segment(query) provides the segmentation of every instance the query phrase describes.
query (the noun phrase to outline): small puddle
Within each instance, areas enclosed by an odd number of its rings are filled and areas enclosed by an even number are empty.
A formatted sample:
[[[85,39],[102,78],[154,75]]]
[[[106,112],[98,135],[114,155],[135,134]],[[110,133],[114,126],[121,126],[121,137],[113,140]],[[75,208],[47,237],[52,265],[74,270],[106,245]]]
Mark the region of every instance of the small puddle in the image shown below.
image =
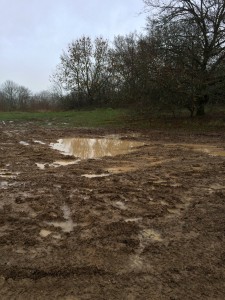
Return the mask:
[[[47,164],[43,163],[35,163],[35,164],[38,168],[42,170],[45,169],[45,165]]]
[[[50,235],[51,233],[51,231],[44,229],[42,229],[39,234],[41,237],[46,237]]]
[[[62,166],[66,166],[76,164],[81,160],[58,160],[50,164],[48,163],[35,163],[35,164],[39,169],[43,170],[47,167],[52,167],[56,168]]]
[[[111,175],[107,173],[103,174],[85,174],[81,175],[82,177],[91,178],[96,178],[107,177]]]
[[[51,148],[59,151],[65,155],[72,155],[79,158],[84,159],[93,159],[102,157],[107,156],[115,156],[121,154],[125,154],[131,151],[135,150],[135,148],[139,147],[144,145],[144,143],[140,142],[124,140],[121,140],[117,138],[67,138],[63,139],[59,139],[56,143],[50,143]]]
[[[28,145],[30,144],[24,141],[20,141],[19,144],[26,146],[30,146]]]
[[[126,210],[127,209],[125,204],[121,201],[118,201],[114,203],[113,206],[117,208],[122,210]]]
[[[51,164],[49,164],[50,168],[52,165],[53,167],[66,166],[76,164],[81,161],[80,160],[80,159],[76,160],[58,160],[54,162]]]
[[[8,187],[8,182],[6,181],[0,181],[0,188],[4,189]]]
[[[137,218],[129,218],[125,219],[125,222],[138,222],[142,221],[143,218],[141,217]]]
[[[113,174],[117,174],[124,173],[133,172],[137,170],[137,167],[131,166],[121,166],[119,167],[112,167],[105,169],[107,171]]]
[[[44,145],[47,144],[43,142],[38,140],[33,140],[34,143],[38,143],[39,144]]]
[[[47,224],[52,225],[56,227],[60,227],[64,232],[71,232],[75,226],[77,226],[73,221],[71,217],[71,212],[68,206],[66,205],[64,205],[62,206],[63,216],[66,221],[62,222],[47,222]]]
[[[19,172],[11,172],[6,169],[0,169],[0,178],[15,179],[19,174]]]

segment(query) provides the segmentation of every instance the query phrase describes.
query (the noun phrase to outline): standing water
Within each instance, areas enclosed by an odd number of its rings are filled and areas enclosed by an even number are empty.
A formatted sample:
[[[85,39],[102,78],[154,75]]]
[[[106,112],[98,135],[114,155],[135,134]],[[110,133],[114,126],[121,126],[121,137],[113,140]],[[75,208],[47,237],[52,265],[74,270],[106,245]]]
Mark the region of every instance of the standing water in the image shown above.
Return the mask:
[[[121,154],[125,154],[131,151],[135,150],[135,148],[139,147],[144,145],[144,143],[134,141],[122,140],[115,138],[66,138],[64,139],[60,139],[55,143],[49,144],[52,148],[57,150],[66,155],[72,155],[79,158],[84,159],[91,159],[98,158],[106,156],[115,156]]]

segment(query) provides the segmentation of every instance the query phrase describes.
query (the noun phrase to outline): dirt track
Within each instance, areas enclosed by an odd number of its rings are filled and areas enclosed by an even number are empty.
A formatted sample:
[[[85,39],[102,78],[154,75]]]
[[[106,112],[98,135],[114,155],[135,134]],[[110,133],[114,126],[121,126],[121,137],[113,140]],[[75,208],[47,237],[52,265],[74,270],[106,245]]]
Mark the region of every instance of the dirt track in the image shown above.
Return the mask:
[[[225,155],[225,134],[186,135],[158,132],[142,132],[139,137],[128,131],[120,132],[101,130],[75,129],[73,130],[38,127],[33,123],[21,124],[8,123],[1,125],[0,144],[0,299],[108,299],[128,300],[145,299],[225,299]],[[139,141],[145,143],[136,152],[94,160],[85,160],[73,165],[55,167],[50,164],[65,157],[47,145],[63,137],[101,137],[118,132],[123,139]],[[108,172],[110,176],[91,178],[82,177],[85,174],[103,174]],[[35,163],[46,163],[50,165],[41,171]],[[19,143],[25,140],[29,145]],[[207,145],[202,147],[193,144]],[[210,147],[216,145],[219,149]]]

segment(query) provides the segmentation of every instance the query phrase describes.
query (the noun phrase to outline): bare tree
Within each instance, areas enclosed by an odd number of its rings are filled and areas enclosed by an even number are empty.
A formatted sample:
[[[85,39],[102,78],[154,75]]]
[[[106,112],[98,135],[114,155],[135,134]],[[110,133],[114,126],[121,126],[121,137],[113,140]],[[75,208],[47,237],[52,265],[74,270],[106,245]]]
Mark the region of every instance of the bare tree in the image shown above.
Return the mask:
[[[18,85],[12,81],[11,80],[7,80],[6,82],[2,84],[2,93],[5,100],[5,105],[6,109],[15,109],[16,107],[17,97],[18,89]]]
[[[120,90],[121,97],[126,103],[130,103],[135,102],[138,91],[137,85],[138,81],[137,56],[137,51],[138,37],[136,33],[132,33],[125,36],[117,36],[114,38],[113,47],[111,50],[111,60],[113,69],[114,77],[115,88]]]
[[[31,91],[27,88],[23,86],[21,86],[10,80],[7,80],[6,82],[2,84],[1,92],[2,94],[2,98],[4,101],[4,109],[7,110],[24,110],[26,109],[31,96]]]
[[[89,37],[84,36],[68,45],[68,50],[61,55],[61,63],[57,66],[57,70],[53,76],[58,83],[66,90],[88,101],[89,104],[93,104],[103,94],[107,84],[107,80],[109,75],[108,70],[108,41],[100,37],[95,39],[93,43]]]
[[[29,104],[29,103],[31,96],[31,91],[27,88],[23,86],[18,86],[17,91],[17,105],[18,109],[22,110],[26,110]]]
[[[208,102],[210,86],[214,85],[225,79],[225,75],[223,74],[218,76],[218,70],[225,59],[225,4],[224,0],[172,0],[168,1],[148,0],[144,0],[147,9],[153,9],[155,13],[154,16],[154,20],[160,24],[165,26],[169,24],[174,24],[178,22],[185,30],[184,30],[176,36],[177,39],[184,38],[190,43],[186,45],[186,56],[189,60],[189,69],[192,69],[193,82],[196,82],[195,87],[195,100],[197,115],[201,115],[204,114],[204,105]],[[178,48],[176,43],[171,44],[170,51],[177,52]],[[189,28],[192,28],[192,34],[190,34]]]

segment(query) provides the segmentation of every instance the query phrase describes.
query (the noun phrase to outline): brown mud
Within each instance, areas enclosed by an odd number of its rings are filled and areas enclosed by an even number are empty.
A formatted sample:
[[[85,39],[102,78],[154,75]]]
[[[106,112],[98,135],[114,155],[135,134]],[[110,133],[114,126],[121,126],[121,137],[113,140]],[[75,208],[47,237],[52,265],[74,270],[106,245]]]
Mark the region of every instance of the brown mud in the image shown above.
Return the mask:
[[[39,127],[32,123],[22,124],[9,123],[1,125],[0,142],[0,299],[121,299],[133,300],[140,299],[225,299],[225,134],[218,133],[198,134],[183,134],[154,131],[134,133],[128,130],[124,131],[81,129],[63,129]],[[66,156],[48,146],[60,139],[72,137],[101,139],[113,134],[119,134],[123,140],[137,141],[144,144],[134,151],[124,154],[78,161],[79,157]]]

